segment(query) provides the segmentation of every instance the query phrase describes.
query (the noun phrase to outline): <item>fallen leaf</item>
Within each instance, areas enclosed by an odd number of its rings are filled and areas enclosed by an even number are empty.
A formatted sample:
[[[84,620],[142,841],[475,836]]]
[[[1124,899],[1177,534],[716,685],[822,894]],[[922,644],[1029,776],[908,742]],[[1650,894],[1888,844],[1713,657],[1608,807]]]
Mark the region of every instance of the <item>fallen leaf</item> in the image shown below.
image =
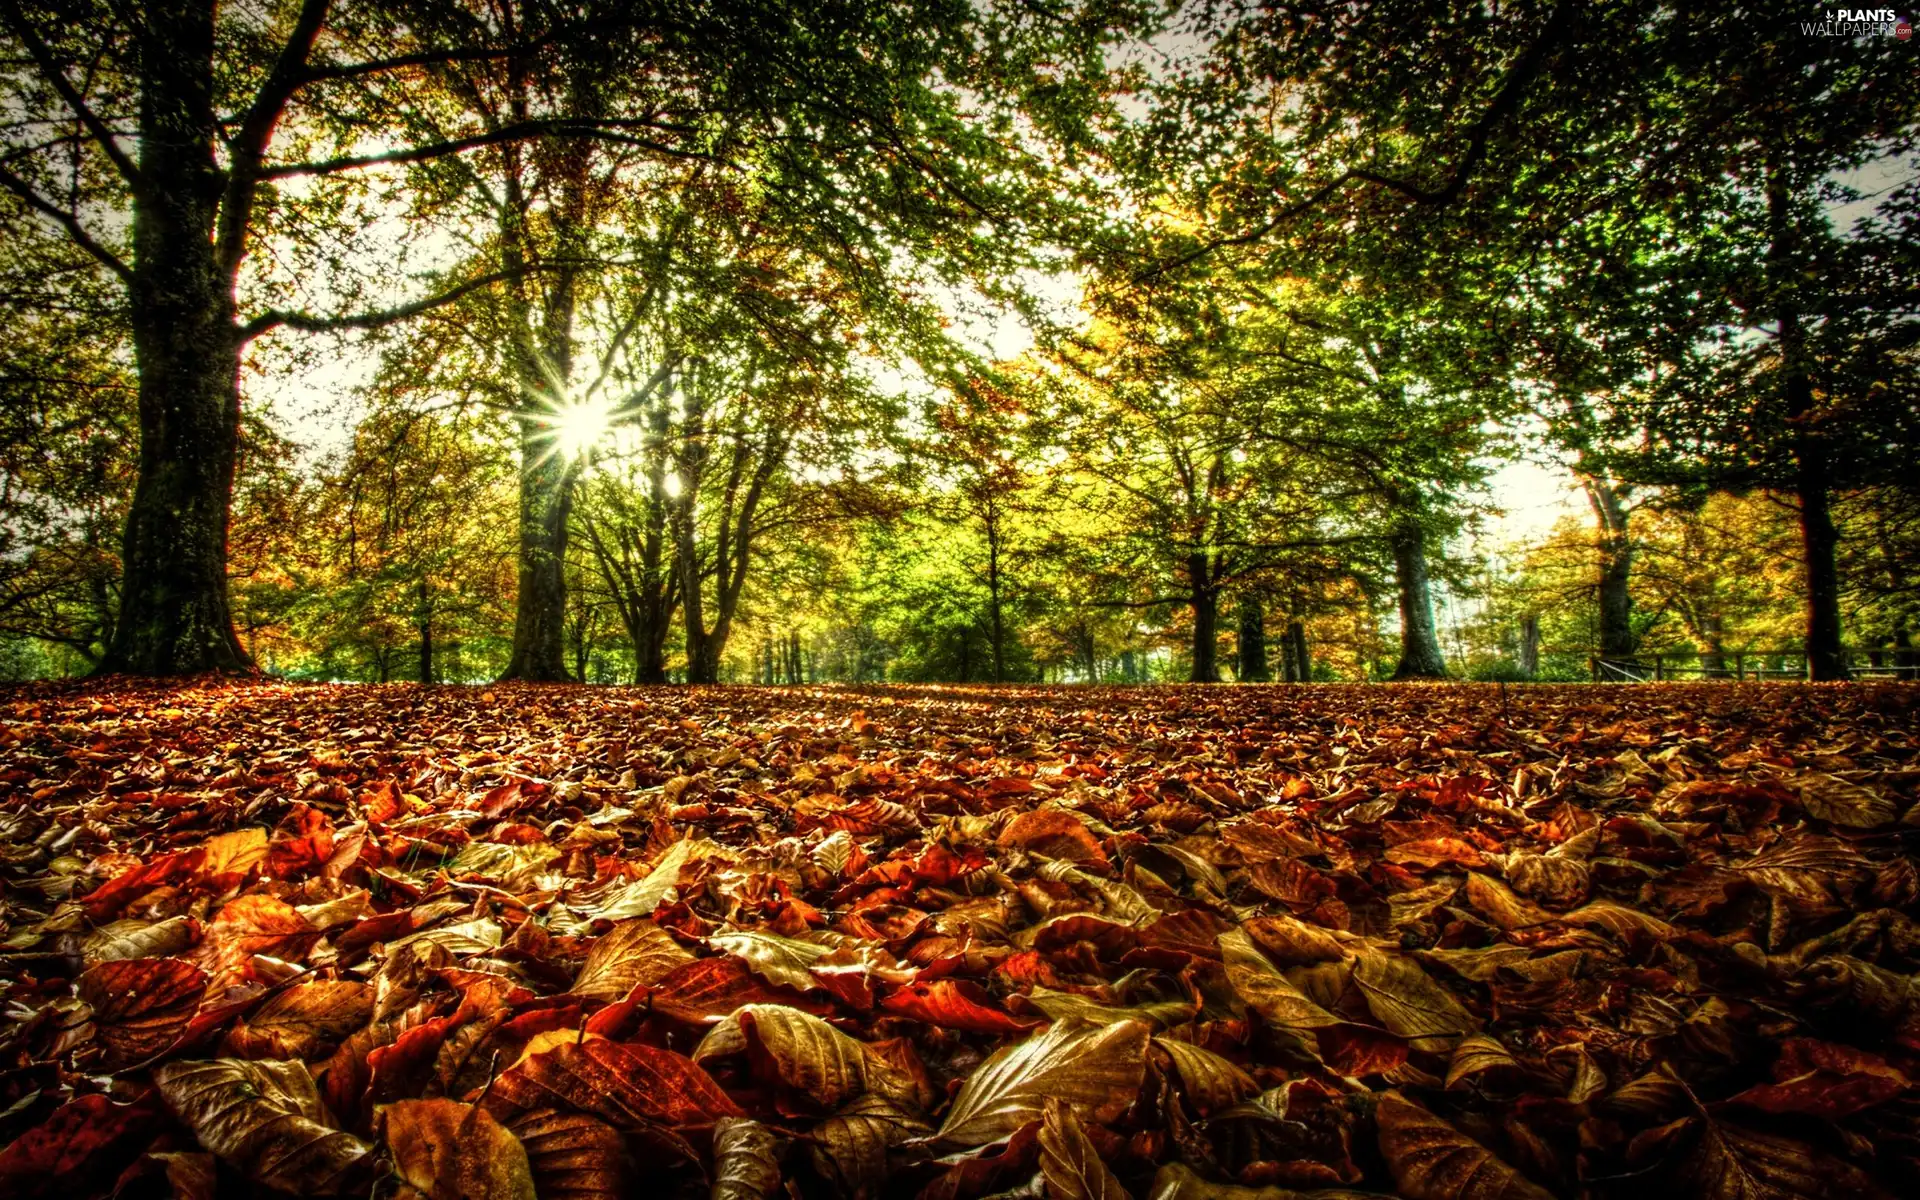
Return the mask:
[[[777,1190],[782,1178],[779,1161],[780,1139],[767,1126],[747,1118],[726,1117],[716,1123],[713,1136],[714,1180],[711,1194],[714,1200],[762,1200]]]
[[[619,999],[637,987],[658,984],[680,966],[694,961],[694,956],[683,948],[665,931],[650,921],[636,918],[620,922],[594,942],[570,990],[573,994],[610,1001]]]
[[[1381,1152],[1402,1195],[1411,1200],[1551,1200],[1551,1194],[1444,1121],[1391,1091],[1380,1099],[1376,1112]]]
[[[166,1103],[206,1148],[256,1182],[279,1190],[313,1194],[339,1194],[358,1184],[371,1147],[351,1135],[333,1128],[304,1063],[218,1059],[209,1061],[167,1063],[153,1069],[153,1079]]]
[[[1081,1119],[1098,1122],[1111,1120],[1133,1102],[1142,1082],[1150,1038],[1149,1026],[1134,1021],[1100,1027],[1062,1020],[1041,1033],[1001,1049],[966,1078],[936,1135],[940,1141],[962,1145],[980,1145],[999,1140],[1038,1117],[1048,1096],[1065,1101]]]
[[[554,1109],[537,1109],[518,1112],[507,1126],[519,1138],[528,1160],[538,1200],[618,1200],[630,1194],[636,1172],[624,1138],[610,1125],[590,1115]]]
[[[331,1053],[339,1041],[370,1023],[373,1009],[372,989],[362,982],[347,980],[316,980],[299,984],[270,997],[229,1032],[222,1048],[224,1053],[243,1058],[299,1058],[311,1060]]]
[[[1803,806],[1809,815],[1830,823],[1855,828],[1874,828],[1891,823],[1899,816],[1899,809],[1880,793],[1829,774],[1815,772],[1802,775],[1793,780]]]
[[[1049,1200],[1131,1200],[1103,1159],[1068,1103],[1056,1097],[1049,1097],[1044,1103],[1039,1139],[1041,1171]]]
[[[155,1058],[172,1047],[186,1031],[203,1000],[209,977],[194,964],[175,958],[144,958],[101,962],[84,971],[75,982],[76,994],[91,1007],[98,1030],[97,1037],[105,1052],[102,1066],[111,1071]]]
[[[444,1098],[397,1101],[381,1110],[382,1125],[396,1175],[429,1200],[535,1200],[536,1192],[527,1154],[519,1139],[481,1108]]]

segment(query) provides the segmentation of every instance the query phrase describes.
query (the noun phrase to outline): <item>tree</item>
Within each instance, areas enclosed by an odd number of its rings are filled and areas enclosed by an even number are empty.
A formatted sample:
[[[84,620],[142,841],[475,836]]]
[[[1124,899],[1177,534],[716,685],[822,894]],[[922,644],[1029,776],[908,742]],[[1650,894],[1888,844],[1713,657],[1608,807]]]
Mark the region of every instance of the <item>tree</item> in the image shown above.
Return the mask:
[[[112,317],[112,295],[94,280],[83,257],[14,214],[0,217],[0,316],[10,333],[0,350],[0,639],[32,639],[57,647],[66,661],[91,669],[113,641],[120,580],[115,543],[133,476],[137,428],[127,346],[98,332]]]
[[[712,155],[706,113],[749,113],[771,170],[763,185],[797,206],[837,194],[837,174],[850,164],[868,169],[860,211],[939,221],[963,211],[969,224],[1011,211],[1013,171],[966,178],[938,162],[1006,162],[995,133],[970,121],[956,95],[929,82],[937,66],[960,84],[975,66],[1031,98],[1036,130],[1067,130],[1090,92],[1057,86],[1056,67],[1097,71],[1107,16],[1057,21],[974,13],[941,0],[907,10],[831,0],[808,6],[487,5],[314,0],[270,10],[264,22],[204,0],[160,0],[131,9],[88,3],[82,21],[28,0],[4,0],[0,12],[10,60],[30,65],[6,76],[8,106],[25,117],[9,125],[0,185],[121,282],[139,381],[141,465],[123,539],[121,608],[103,669],[161,674],[250,665],[234,631],[226,588],[227,531],[240,412],[239,367],[248,342],[271,330],[337,331],[383,327],[501,282],[570,269],[567,253],[441,278],[431,294],[357,311],[307,312],[291,306],[292,282],[250,253],[264,241],[316,248],[323,267],[335,234],[374,204],[363,177],[537,139],[550,146],[606,141],[667,157]],[[610,62],[624,78],[656,81],[633,110],[589,107],[564,87],[536,93],[503,124],[487,106],[446,106],[450,80],[480,63],[509,78],[549,79],[584,61]],[[816,231],[870,254],[878,239],[844,220],[816,219]],[[371,288],[342,268],[328,290],[351,296],[394,289],[394,271],[377,271]],[[287,181],[311,181],[321,192],[298,200]]]
[[[581,26],[541,22],[504,31],[490,22],[458,20],[456,8],[305,1],[256,26],[206,0],[160,0],[131,9],[88,4],[82,20],[20,0],[6,0],[0,11],[10,57],[31,67],[7,76],[9,104],[29,117],[11,125],[0,187],[58,229],[121,283],[137,372],[141,439],[138,476],[122,540],[122,584],[118,620],[101,670],[161,674],[251,666],[235,635],[227,592],[228,525],[240,424],[239,370],[248,342],[273,329],[340,330],[384,326],[496,281],[488,277],[453,280],[430,296],[356,312],[312,313],[274,305],[272,273],[248,264],[255,244],[284,230],[317,231],[338,217],[339,205],[281,202],[281,180],[327,180],[371,167],[457,154],[494,138],[472,130],[367,155],[344,149],[370,132],[361,120],[336,121],[335,113],[374,114],[409,107],[423,75],[454,61],[509,56]],[[557,117],[513,131],[520,138],[566,125]]]

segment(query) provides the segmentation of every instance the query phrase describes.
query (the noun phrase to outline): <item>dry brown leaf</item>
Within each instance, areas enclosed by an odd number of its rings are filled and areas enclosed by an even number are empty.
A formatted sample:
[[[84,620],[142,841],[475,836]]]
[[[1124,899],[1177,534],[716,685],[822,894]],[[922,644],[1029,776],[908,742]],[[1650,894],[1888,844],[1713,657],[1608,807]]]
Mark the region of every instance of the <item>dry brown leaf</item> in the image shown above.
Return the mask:
[[[1414,960],[1369,949],[1355,957],[1353,976],[1375,1018],[1389,1031],[1408,1040],[1415,1049],[1437,1053],[1446,1053],[1460,1036],[1478,1029],[1480,1023],[1449,991],[1439,986]]]
[[[1375,1111],[1381,1152],[1402,1195],[1411,1200],[1552,1200],[1551,1194],[1446,1122],[1400,1096],[1396,1091],[1383,1095]]]
[[[540,1108],[516,1114],[507,1125],[524,1147],[539,1200],[620,1200],[630,1194],[635,1171],[624,1137],[607,1123],[582,1113]]]
[[[1801,775],[1792,781],[1808,814],[1829,823],[1856,828],[1876,828],[1893,822],[1900,814],[1892,801],[1876,791],[1829,774],[1815,772]]]
[[[682,947],[663,929],[646,919],[636,918],[620,922],[594,942],[571,989],[573,994],[611,1002],[622,998],[636,987],[655,985],[682,964],[693,961],[694,956]]]
[[[204,1146],[252,1180],[280,1190],[308,1194],[339,1194],[358,1184],[371,1146],[332,1126],[305,1063],[220,1059],[167,1063],[153,1069],[153,1080],[168,1105]]]
[[[870,1093],[859,1097],[812,1130],[813,1142],[809,1148],[817,1174],[831,1183],[839,1194],[851,1195],[880,1186],[889,1173],[888,1150],[904,1141],[931,1133],[931,1128],[889,1100]]]
[[[782,1177],[779,1163],[781,1139],[765,1125],[747,1118],[728,1117],[716,1122],[713,1138],[714,1178],[711,1194],[713,1200],[763,1200],[778,1188]]]
[[[154,1058],[175,1045],[200,1007],[209,981],[207,975],[193,964],[172,957],[104,961],[86,969],[75,982],[76,995],[91,1008],[107,1070],[116,1070]]]
[[[1039,1034],[1000,1049],[970,1075],[956,1095],[936,1136],[942,1141],[962,1145],[984,1145],[1004,1137],[1038,1117],[1048,1096],[1064,1100],[1081,1119],[1102,1122],[1111,1120],[1133,1102],[1143,1079],[1151,1033],[1147,1025],[1133,1022],[1101,1026],[1061,1020]]]
[[[1220,1055],[1191,1043],[1163,1037],[1154,1037],[1153,1044],[1169,1056],[1180,1081],[1181,1090],[1194,1107],[1196,1114],[1203,1116],[1246,1099],[1259,1091],[1258,1085],[1245,1070]]]
[[[1339,1024],[1340,1019],[1317,1004],[1296,986],[1256,949],[1243,931],[1236,929],[1218,935],[1228,980],[1240,998],[1270,1024],[1287,1029],[1322,1028]]]
[[[340,1040],[365,1026],[371,1021],[373,1005],[372,987],[356,981],[316,980],[290,987],[266,1000],[228,1033],[222,1051],[243,1058],[301,1058],[311,1060],[329,1053]]]
[[[480,1107],[445,1099],[403,1100],[382,1109],[382,1121],[395,1172],[400,1178],[429,1200],[537,1200],[526,1151],[517,1137]]]
[[[1070,1105],[1060,1099],[1050,1097],[1045,1101],[1039,1135],[1041,1171],[1049,1200],[1132,1200],[1100,1155]]]

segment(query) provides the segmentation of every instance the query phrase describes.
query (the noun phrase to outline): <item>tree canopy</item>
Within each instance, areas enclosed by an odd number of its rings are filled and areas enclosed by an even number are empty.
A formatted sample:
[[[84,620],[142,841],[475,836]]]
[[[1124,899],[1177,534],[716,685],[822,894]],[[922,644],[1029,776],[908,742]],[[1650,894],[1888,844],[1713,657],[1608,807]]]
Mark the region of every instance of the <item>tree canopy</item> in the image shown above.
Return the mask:
[[[1775,14],[1685,12],[1653,2],[1475,4],[1393,0],[1336,8],[1133,0],[617,4],[583,0],[161,0],[141,5],[0,0],[7,123],[0,135],[0,428],[0,671],[14,675],[257,671],[311,678],[616,682],[1640,677],[1659,672],[1915,670],[1920,502],[1916,489],[1916,59],[1890,26],[1831,31]]]

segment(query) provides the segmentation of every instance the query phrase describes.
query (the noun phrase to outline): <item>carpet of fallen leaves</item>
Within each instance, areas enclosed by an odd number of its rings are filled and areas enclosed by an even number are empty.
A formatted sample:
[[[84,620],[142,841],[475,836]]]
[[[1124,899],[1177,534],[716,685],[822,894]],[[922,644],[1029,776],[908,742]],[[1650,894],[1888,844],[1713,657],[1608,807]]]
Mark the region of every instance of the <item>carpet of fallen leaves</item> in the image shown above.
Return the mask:
[[[1920,1194],[1920,688],[1835,686],[666,689],[215,686],[0,691],[0,1191],[5,1197],[343,1195],[468,1200],[812,1196],[1277,1200],[1387,1193],[1423,1200],[1523,1200],[1542,1196],[1875,1197]]]

